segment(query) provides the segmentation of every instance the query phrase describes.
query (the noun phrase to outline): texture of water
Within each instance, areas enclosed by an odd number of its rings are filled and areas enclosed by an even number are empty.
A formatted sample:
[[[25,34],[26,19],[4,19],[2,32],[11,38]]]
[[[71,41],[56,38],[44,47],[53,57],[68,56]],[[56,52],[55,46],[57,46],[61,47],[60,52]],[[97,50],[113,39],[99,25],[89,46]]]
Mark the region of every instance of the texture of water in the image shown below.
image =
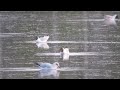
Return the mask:
[[[120,15],[120,11],[1,11],[0,14],[0,78],[3,79],[60,79],[119,79],[120,77],[120,29],[119,24],[120,19],[116,20],[117,26],[106,26],[104,23],[104,15],[113,15],[115,14]],[[56,71],[55,70],[49,71],[47,70],[43,71],[34,64],[37,62],[45,62],[50,63],[59,62],[61,68]],[[41,37],[45,35],[49,35],[50,37],[47,43],[42,46],[48,45],[50,48],[38,48],[35,42],[35,37],[37,36]],[[67,47],[70,49],[70,53],[69,60],[63,60],[61,57],[60,59],[59,50],[62,47]]]

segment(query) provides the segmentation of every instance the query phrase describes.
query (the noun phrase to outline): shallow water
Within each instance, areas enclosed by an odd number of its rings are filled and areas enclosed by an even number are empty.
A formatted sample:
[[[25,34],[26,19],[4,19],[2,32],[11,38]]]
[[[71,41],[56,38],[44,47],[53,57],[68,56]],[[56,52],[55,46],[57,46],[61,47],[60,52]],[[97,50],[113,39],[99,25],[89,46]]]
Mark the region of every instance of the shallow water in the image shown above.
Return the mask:
[[[116,20],[117,26],[106,26],[104,23],[104,15],[113,15],[115,14],[120,15],[120,11],[38,11],[5,11],[7,12],[1,11],[0,14],[0,78],[3,79],[119,79],[120,77],[120,53],[119,55],[120,49],[120,34],[119,19]],[[43,71],[37,66],[36,67],[35,62],[46,62],[50,63],[59,62],[60,64],[60,69],[56,71],[53,70]],[[46,44],[50,47],[48,48],[38,48],[35,42],[35,37],[37,36],[41,37],[45,35],[51,36]],[[70,53],[69,60],[63,60],[60,56],[59,49],[62,47],[67,47],[70,49]]]

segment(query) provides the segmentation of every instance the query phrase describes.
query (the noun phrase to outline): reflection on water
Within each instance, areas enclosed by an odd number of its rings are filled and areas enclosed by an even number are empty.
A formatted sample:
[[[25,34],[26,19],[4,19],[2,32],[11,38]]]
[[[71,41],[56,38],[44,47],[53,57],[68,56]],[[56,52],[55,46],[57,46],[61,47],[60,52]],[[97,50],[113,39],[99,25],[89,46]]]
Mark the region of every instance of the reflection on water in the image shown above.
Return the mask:
[[[120,12],[118,11],[30,11],[18,12],[14,11],[6,12],[1,11],[0,14],[0,78],[3,79],[12,79],[10,78],[17,79],[15,78],[24,79],[40,79],[44,78],[48,79],[52,78],[59,79],[92,79],[90,78],[97,79],[115,78],[120,78],[120,62],[119,60],[120,56],[119,51],[120,53],[120,33],[119,29],[120,19],[117,18],[109,20],[105,18],[104,19],[105,15],[109,15],[114,16],[115,14],[119,16]],[[35,62],[46,62],[50,63],[59,62],[61,67],[57,70],[42,70],[34,65]],[[62,58],[59,51],[61,47],[68,47],[70,51],[69,55],[63,55]],[[49,41],[48,39],[44,42],[36,42],[35,37],[37,36],[44,41],[44,37],[49,35]],[[117,24],[117,29],[116,27]]]
[[[64,61],[66,60],[69,60],[69,54],[64,54],[63,53],[62,58]]]
[[[47,43],[36,43],[36,44],[38,48],[49,49],[49,47]]]
[[[81,52],[75,53],[71,52],[73,53],[69,53],[69,55],[64,55],[61,57],[65,58],[63,57],[68,58],[70,57],[68,56],[100,56],[98,55],[103,56],[105,55],[106,56],[111,56],[116,55],[114,56],[120,55],[120,54],[116,52],[117,53],[111,52]],[[41,56],[61,56],[61,53],[37,53],[34,55]]]
[[[56,79],[59,79],[59,74],[61,73],[56,70],[48,69],[43,69],[39,71],[39,76],[38,74],[39,78],[46,78],[44,77],[52,78],[52,77]]]
[[[0,37],[2,38],[3,37],[12,37],[17,36],[26,35],[23,33],[0,33]]]

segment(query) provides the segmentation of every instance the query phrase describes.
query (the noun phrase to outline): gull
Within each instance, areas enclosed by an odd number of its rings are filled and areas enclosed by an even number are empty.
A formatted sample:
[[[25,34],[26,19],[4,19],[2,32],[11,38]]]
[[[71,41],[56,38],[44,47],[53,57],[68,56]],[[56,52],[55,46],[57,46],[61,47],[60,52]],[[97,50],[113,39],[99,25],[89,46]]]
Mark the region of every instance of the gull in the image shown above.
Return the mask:
[[[64,60],[69,60],[69,48],[65,47],[67,48],[61,48],[60,51],[60,55],[63,59]]]
[[[36,44],[38,48],[50,49],[49,48],[49,47],[47,43],[47,41],[49,38],[49,36],[45,36],[43,37],[36,37]]]
[[[48,34],[47,36],[41,37],[37,37],[36,39],[36,43],[42,43],[47,42],[47,41],[49,38]]]
[[[40,67],[40,69],[58,69],[60,66],[58,62],[54,62],[53,64],[49,63],[45,63],[39,62],[41,63],[34,63]]]
[[[107,25],[116,25],[116,23],[115,19],[119,17],[115,14],[116,15],[110,16],[112,15],[105,15],[104,18],[104,23]]]

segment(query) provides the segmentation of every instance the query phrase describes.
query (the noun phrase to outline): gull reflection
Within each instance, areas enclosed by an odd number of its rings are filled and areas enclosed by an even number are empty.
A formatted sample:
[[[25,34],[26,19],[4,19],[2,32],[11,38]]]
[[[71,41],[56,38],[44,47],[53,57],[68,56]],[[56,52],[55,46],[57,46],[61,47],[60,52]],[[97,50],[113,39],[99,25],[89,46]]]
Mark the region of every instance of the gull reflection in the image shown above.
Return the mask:
[[[56,62],[52,64],[48,63],[36,63],[36,65],[38,65],[41,69],[39,72],[39,77],[42,78],[47,77],[51,77],[52,75],[52,77],[57,79],[58,77],[59,79],[59,73],[57,69],[60,67],[58,62]]]
[[[59,70],[51,69],[41,69],[39,72],[39,76],[38,74],[39,78],[45,78],[45,77],[58,79],[59,77],[60,72],[57,71]]]
[[[47,43],[36,43],[36,44],[38,48],[49,49],[49,47]]]
[[[63,60],[69,60],[69,55],[67,55],[63,54]]]

